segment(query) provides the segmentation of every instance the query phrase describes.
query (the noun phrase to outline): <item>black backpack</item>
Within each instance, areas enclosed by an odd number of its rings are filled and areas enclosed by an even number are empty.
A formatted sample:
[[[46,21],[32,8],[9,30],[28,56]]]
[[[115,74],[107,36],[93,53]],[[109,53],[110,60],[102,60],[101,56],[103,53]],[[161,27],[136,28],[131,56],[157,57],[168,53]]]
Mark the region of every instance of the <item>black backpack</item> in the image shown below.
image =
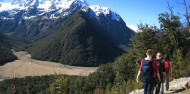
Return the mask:
[[[162,60],[158,60],[157,58],[158,69],[159,67],[159,73],[161,73],[165,71],[164,68],[164,64]]]
[[[164,75],[163,76],[163,72],[165,72],[165,69],[164,64],[162,60],[157,60],[158,68],[159,68],[159,72],[161,80],[162,80]]]
[[[152,78],[153,77],[153,73],[152,60],[143,60],[142,63],[142,72],[143,78]]]

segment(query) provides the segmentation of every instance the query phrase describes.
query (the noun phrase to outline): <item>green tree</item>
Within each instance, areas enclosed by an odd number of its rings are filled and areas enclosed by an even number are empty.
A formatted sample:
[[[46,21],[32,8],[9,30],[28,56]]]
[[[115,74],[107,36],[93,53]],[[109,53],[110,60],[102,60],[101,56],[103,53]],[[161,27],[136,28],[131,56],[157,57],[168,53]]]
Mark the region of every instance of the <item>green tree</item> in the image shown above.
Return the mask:
[[[55,80],[56,81],[52,83],[49,88],[49,93],[52,94],[68,94],[69,92],[69,77],[68,77],[64,75],[55,75],[57,76]]]
[[[159,45],[157,41],[156,35],[156,31],[159,30],[154,26],[142,25],[142,23],[139,27],[139,29],[143,32],[138,32],[132,39],[132,47],[134,48],[132,48],[136,54],[138,58],[138,60],[136,61],[142,60],[143,57],[145,57],[145,53],[147,49],[152,49],[157,50],[158,47],[157,46]]]

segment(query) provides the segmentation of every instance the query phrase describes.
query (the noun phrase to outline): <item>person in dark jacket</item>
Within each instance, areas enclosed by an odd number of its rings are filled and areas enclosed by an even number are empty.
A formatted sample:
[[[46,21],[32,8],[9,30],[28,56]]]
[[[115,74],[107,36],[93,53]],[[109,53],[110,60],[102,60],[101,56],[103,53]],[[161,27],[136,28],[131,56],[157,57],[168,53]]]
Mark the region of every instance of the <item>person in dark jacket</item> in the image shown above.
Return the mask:
[[[165,70],[164,63],[162,59],[162,55],[159,51],[156,55],[157,65],[158,65],[159,73],[161,81],[162,82],[157,82],[156,87],[155,85],[156,91],[155,89],[155,94],[163,94],[164,90],[164,84]]]

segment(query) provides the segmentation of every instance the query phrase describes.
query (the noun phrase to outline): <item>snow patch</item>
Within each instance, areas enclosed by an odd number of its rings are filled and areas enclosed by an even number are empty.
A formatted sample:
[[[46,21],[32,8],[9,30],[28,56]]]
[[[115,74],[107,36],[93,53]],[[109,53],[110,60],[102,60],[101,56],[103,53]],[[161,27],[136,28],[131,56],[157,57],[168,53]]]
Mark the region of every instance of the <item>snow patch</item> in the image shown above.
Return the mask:
[[[137,32],[141,32],[138,28],[138,26],[127,23],[126,22],[127,27],[128,27],[134,31]]]
[[[0,12],[9,10],[18,9],[22,9],[19,5],[19,4],[12,5],[11,3],[2,3],[0,8]]]
[[[23,10],[21,9],[26,9],[31,6],[34,6],[40,9],[44,9],[46,11],[51,10],[51,7],[54,6],[56,10],[57,9],[61,9],[59,8],[66,9],[67,9],[71,7],[71,5],[75,2],[79,2],[77,3],[83,6],[88,6],[87,2],[84,0],[26,0],[22,2],[22,0],[13,0],[13,2],[11,3],[4,3],[3,0],[0,0],[0,12],[3,11],[11,10],[14,9],[18,9]]]
[[[107,7],[104,7],[100,5],[90,5],[92,6],[88,6],[82,8],[82,11],[87,12],[87,11],[86,7],[88,7],[94,12],[96,16],[104,15],[105,16],[110,15],[112,20],[120,21],[118,20],[120,20],[120,16],[116,13],[112,11]],[[93,15],[93,14],[92,13],[92,15]]]
[[[98,16],[103,13],[105,16],[109,14],[110,14],[110,9],[108,7],[104,7],[99,5],[92,5],[94,6],[89,6],[95,13],[97,16]]]
[[[27,17],[25,15],[24,19],[31,19],[36,17],[37,16],[33,16]]]

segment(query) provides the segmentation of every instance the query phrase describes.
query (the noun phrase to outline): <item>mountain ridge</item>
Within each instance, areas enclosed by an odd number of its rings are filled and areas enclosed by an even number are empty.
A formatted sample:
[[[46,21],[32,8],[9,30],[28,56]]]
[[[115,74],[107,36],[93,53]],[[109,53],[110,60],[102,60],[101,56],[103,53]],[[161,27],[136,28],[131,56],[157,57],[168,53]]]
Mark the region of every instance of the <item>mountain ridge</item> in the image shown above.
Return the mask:
[[[91,5],[91,6],[84,0],[27,0],[23,2],[20,0],[15,0],[11,3],[6,3],[2,2],[0,8],[0,12],[6,12],[6,11],[11,14],[8,15],[13,15],[17,13],[15,12],[27,10],[31,8],[33,8],[37,9],[41,12],[43,12],[40,14],[35,16],[43,15],[46,11],[46,13],[50,13],[51,11],[55,11],[59,13],[64,12],[66,11],[63,11],[69,9],[72,5],[72,4],[81,6],[81,9],[83,6],[91,8],[96,14],[98,17],[98,15],[104,13],[102,14],[106,15],[111,11],[112,15],[114,15],[115,18],[117,18],[118,14],[110,10],[108,7],[104,7],[99,5]],[[0,15],[0,19],[13,19],[10,17],[6,17],[2,15]],[[25,19],[29,19],[35,17],[32,15],[28,17],[25,15],[23,15],[27,17],[22,17]],[[60,16],[60,15],[56,17],[53,16],[57,14],[56,13],[52,14],[49,18],[56,18]],[[66,16],[68,14],[63,14]],[[9,7],[4,7],[7,6]],[[68,13],[69,15],[69,12],[67,12]]]

